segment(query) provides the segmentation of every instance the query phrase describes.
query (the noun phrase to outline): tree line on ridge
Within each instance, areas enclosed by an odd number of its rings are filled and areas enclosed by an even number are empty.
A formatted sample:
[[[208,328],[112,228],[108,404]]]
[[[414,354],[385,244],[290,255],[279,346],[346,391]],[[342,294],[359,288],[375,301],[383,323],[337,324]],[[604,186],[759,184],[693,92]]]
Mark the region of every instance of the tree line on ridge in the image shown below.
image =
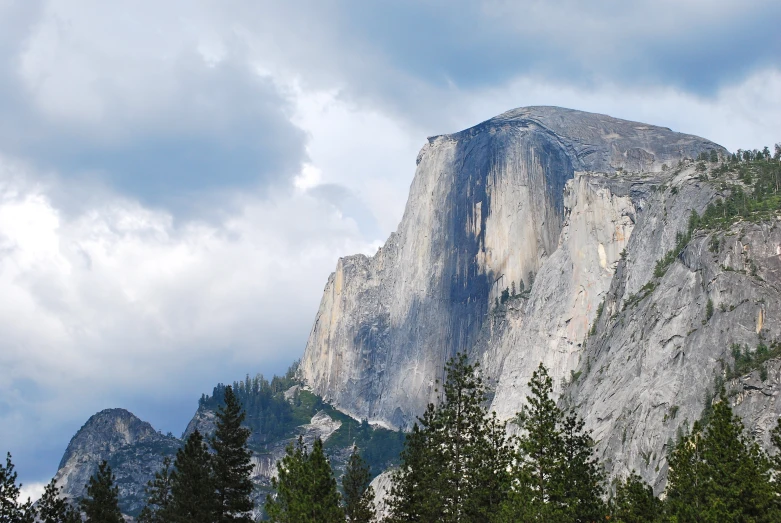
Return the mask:
[[[777,451],[769,456],[746,434],[740,421],[733,413],[723,391],[702,422],[695,423],[690,433],[683,436],[668,455],[669,473],[664,496],[658,497],[636,472],[611,484],[594,450],[594,442],[581,417],[573,410],[564,411],[554,402],[552,380],[542,363],[532,375],[526,404],[514,420],[517,435],[509,435],[506,424],[487,408],[489,393],[482,379],[478,364],[470,364],[462,353],[448,362],[439,402],[428,406],[406,437],[400,466],[392,472],[385,522],[535,522],[578,523],[610,521],[622,523],[657,522],[781,522],[781,420],[771,435]],[[241,425],[245,414],[231,387],[225,387],[225,404],[218,409],[216,434],[207,443],[199,432],[192,432],[172,462],[169,458],[147,487],[148,501],[137,521],[145,523],[178,523],[249,522],[259,519],[283,523],[363,523],[377,520],[369,468],[354,447],[341,481],[341,490],[320,439],[307,446],[301,437],[286,449],[262,513],[252,504],[251,453],[247,447],[249,430]],[[87,486],[87,496],[75,505],[62,498],[52,481],[37,504],[18,501],[19,488],[9,454],[5,467],[0,467],[0,521],[12,523],[74,523],[81,520],[112,523],[123,522],[118,506],[118,489],[109,465],[104,461]]]

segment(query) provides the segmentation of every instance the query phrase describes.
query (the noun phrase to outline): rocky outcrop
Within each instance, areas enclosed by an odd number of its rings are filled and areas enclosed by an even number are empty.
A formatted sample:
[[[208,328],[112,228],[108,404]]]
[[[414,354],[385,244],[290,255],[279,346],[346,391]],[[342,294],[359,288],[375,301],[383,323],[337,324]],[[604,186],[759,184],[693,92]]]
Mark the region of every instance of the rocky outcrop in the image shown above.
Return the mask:
[[[466,350],[485,363],[489,376],[499,380],[494,408],[506,415],[516,411],[532,366],[543,360],[562,378],[577,366],[582,344],[598,305],[611,285],[619,256],[628,241],[646,188],[632,198],[633,184],[615,173],[641,172],[653,178],[685,158],[696,157],[700,151],[724,149],[706,140],[663,128],[549,106],[513,110],[460,133],[431,137],[418,155],[418,166],[400,227],[373,257],[354,256],[341,259],[328,281],[300,367],[300,375],[316,393],[356,417],[400,427],[408,426],[431,399],[446,360],[457,352]],[[524,304],[504,304],[502,321],[496,320],[496,301],[514,286]],[[519,292],[522,285],[533,290],[527,296]],[[612,177],[587,174],[607,171]]]
[[[146,501],[145,486],[161,468],[165,456],[174,457],[183,440],[157,433],[151,426],[124,409],[110,409],[98,413],[91,417],[72,439],[61,461],[55,480],[68,498],[79,499],[87,495],[85,486],[103,460],[107,460],[112,468],[119,491],[120,508],[125,515],[135,516],[140,512]],[[317,437],[326,443],[342,425],[342,421],[335,419],[323,410],[318,410],[307,422],[295,427],[284,438],[262,439],[251,433],[248,444],[252,452],[252,467],[251,478],[256,487],[253,493],[256,516],[260,516],[267,494],[272,493],[271,480],[277,473],[277,463],[284,458],[288,445],[295,444],[299,436],[310,450]],[[216,424],[215,411],[201,405],[186,428],[184,439],[197,428],[207,437],[213,434]],[[343,445],[332,445],[327,448],[327,454],[338,478],[343,471],[352,451],[352,440]],[[301,388],[297,385],[282,393],[292,401]]]
[[[660,279],[653,276],[653,264],[676,245],[676,232],[685,231],[691,210],[701,212],[718,194],[717,185],[702,181],[693,164],[670,175],[646,200],[646,208],[640,215],[605,299],[604,311],[578,365],[579,378],[567,388],[565,396],[586,415],[587,426],[593,429],[599,452],[611,472],[622,476],[634,468],[661,492],[666,479],[666,456],[673,442],[697,420],[734,363],[731,346],[752,349],[781,337],[779,270],[781,266],[781,233],[776,220],[766,224],[738,221],[726,230],[698,231]],[[769,433],[781,413],[777,397],[779,387],[778,362],[769,362],[764,380],[759,379],[760,368],[743,378],[730,380],[728,400],[762,442],[769,444]]]
[[[358,256],[341,259],[328,281],[299,372],[313,390],[353,416],[405,428],[433,397],[432,391],[448,357],[461,350],[480,363],[495,392],[490,405],[503,419],[512,419],[524,403],[531,374],[541,361],[550,369],[562,406],[576,406],[595,436],[598,452],[612,475],[622,476],[635,469],[661,493],[667,474],[666,456],[673,442],[701,417],[721,383],[726,383],[727,398],[753,434],[766,445],[780,413],[781,363],[774,358],[741,377],[734,377],[734,346],[746,351],[781,339],[781,231],[777,217],[748,221],[738,218],[725,229],[697,231],[684,247],[676,247],[678,234],[687,232],[689,217],[724,195],[723,181],[713,180],[712,164],[698,166],[692,159],[711,149],[723,157],[725,150],[712,142],[656,127],[558,108],[529,108],[512,111],[460,133],[431,138],[421,151],[405,214],[397,230],[373,257]],[[655,276],[656,263],[672,250],[671,264]]]
[[[160,434],[148,423],[143,421],[124,409],[107,409],[92,416],[72,438],[61,461],[54,479],[63,489],[63,494],[70,498],[78,499],[86,496],[86,485],[103,460],[107,460],[116,478],[116,483],[119,488],[120,507],[124,513],[135,514],[143,507],[145,497],[144,488],[147,483],[161,467],[164,456],[173,456],[182,443],[176,438]]]
[[[392,485],[392,477],[394,469],[390,469],[377,476],[371,481],[370,486],[373,490],[375,495],[374,499],[375,511],[376,516],[375,521],[382,521],[390,515],[390,508],[388,502]]]

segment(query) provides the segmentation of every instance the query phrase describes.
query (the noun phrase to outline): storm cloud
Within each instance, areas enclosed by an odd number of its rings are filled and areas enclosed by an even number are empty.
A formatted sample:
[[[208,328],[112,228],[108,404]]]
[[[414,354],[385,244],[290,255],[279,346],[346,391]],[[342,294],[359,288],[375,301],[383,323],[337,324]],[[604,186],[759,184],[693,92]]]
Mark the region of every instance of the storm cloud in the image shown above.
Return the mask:
[[[201,394],[216,384],[259,372],[281,372],[301,354],[327,277],[341,255],[375,252],[401,219],[416,157],[427,136],[458,131],[511,108],[526,105],[562,105],[661,125],[711,138],[731,149],[761,147],[781,140],[781,38],[777,29],[781,6],[774,1],[605,2],[407,1],[398,2],[195,0],[104,2],[97,0],[0,0],[0,343],[0,451],[11,450],[24,482],[48,482],[70,437],[93,412],[106,407],[126,407],[161,430],[181,433]]]

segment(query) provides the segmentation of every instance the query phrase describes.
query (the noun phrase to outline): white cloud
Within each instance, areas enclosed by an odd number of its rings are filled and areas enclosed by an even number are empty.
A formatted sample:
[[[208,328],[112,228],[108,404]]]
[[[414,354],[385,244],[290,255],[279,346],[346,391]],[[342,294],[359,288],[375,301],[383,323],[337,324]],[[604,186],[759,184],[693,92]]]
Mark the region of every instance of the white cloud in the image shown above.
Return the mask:
[[[698,2],[675,11],[647,2],[636,8],[491,2],[442,10],[427,4],[395,4],[379,15],[371,8],[253,2],[137,1],[118,8],[100,0],[42,1],[40,14],[32,3],[0,4],[0,100],[5,118],[0,124],[0,152],[24,157],[26,163],[0,156],[0,369],[0,441],[0,451],[13,447],[32,455],[46,444],[63,450],[71,431],[99,408],[140,404],[153,405],[144,417],[164,419],[155,409],[194,401],[211,385],[300,356],[327,276],[341,255],[373,251],[399,223],[415,167],[414,160],[427,135],[455,132],[514,107],[539,104],[567,106],[660,125],[710,138],[732,149],[769,145],[781,139],[781,79],[776,58],[760,70],[748,55],[746,70],[732,57],[718,70],[709,65],[709,44],[697,35],[727,34],[715,39],[740,54],[739,38],[755,17],[735,12],[736,2],[721,2],[708,11]],[[155,191],[191,189],[194,185],[217,194],[187,219],[135,200]],[[126,193],[74,180],[84,157],[93,160]],[[689,59],[695,73],[721,72],[692,88],[691,71],[676,70]],[[275,182],[260,188],[255,171],[266,168]],[[170,185],[155,186],[157,174],[173,178]],[[202,164],[210,164],[197,174],[181,168]],[[176,163],[176,159],[198,153],[197,161]],[[41,164],[53,166],[54,175],[37,171]],[[672,56],[682,61],[667,69],[664,60]],[[171,160],[158,174],[144,171]],[[627,63],[638,65],[634,73],[621,69]],[[180,431],[173,423],[158,428]]]
[[[63,212],[51,197],[62,181],[35,183],[41,177],[26,166],[3,157],[0,162],[0,330],[4,333],[0,343],[0,441],[5,449],[40,443],[55,432],[63,451],[70,434],[58,432],[62,423],[82,422],[101,407],[128,406],[127,401],[155,401],[161,405],[185,397],[194,408],[197,397],[217,382],[240,378],[244,372],[264,371],[266,365],[288,364],[301,354],[326,278],[340,255],[374,251],[376,244],[362,240],[355,222],[342,216],[334,207],[300,191],[281,192],[271,199],[237,195],[229,207],[236,210],[217,222],[176,222],[169,213],[149,209],[117,194],[76,214]],[[168,426],[158,427],[178,432],[184,427]]]
[[[34,482],[36,483],[23,484],[17,499],[21,502],[25,502],[29,499],[34,502],[38,500],[43,495],[45,488],[47,484],[40,482]]]
[[[714,141],[733,151],[739,148],[755,148],[781,141],[781,101],[775,93],[781,92],[781,70],[772,68],[758,71],[735,84],[721,89],[713,97],[702,97],[670,87],[634,88],[608,83],[603,83],[590,89],[586,89],[537,77],[519,77],[506,84],[477,92],[462,93],[459,103],[462,109],[458,117],[457,127],[467,127],[515,107],[534,105],[553,105],[606,114],[620,118],[669,127],[675,131],[701,136]]]

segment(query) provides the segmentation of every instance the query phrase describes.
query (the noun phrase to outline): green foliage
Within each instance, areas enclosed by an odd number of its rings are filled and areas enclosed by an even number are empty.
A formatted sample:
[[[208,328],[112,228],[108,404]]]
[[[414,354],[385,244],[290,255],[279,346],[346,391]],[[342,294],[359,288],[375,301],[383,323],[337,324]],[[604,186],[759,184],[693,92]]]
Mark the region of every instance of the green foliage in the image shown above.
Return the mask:
[[[215,434],[210,443],[213,449],[212,466],[216,499],[216,521],[220,523],[227,522],[241,522],[248,523],[252,521],[251,512],[254,506],[250,496],[253,490],[250,474],[252,470],[251,453],[247,446],[250,430],[241,426],[245,418],[245,413],[231,387],[226,387],[224,397],[225,406],[218,410]]]
[[[314,443],[311,454],[307,450],[302,437],[299,437],[297,443],[289,445],[286,450],[286,456],[277,464],[278,478],[272,478],[272,486],[276,491],[274,496],[268,495],[265,507],[266,512],[272,522],[285,523],[341,523],[345,521],[344,513],[339,504],[340,500],[332,470],[323,451],[322,441],[318,438]]]
[[[268,381],[260,374],[252,378],[248,375],[244,381],[235,382],[232,386],[219,384],[214,388],[211,396],[202,395],[198,406],[216,411],[224,405],[226,389],[230,387],[246,413],[246,426],[252,431],[254,442],[261,444],[275,439],[279,439],[289,434],[298,424],[293,415],[293,407],[284,397],[283,393],[291,387],[296,384],[295,375],[298,363],[294,363],[283,377],[274,376],[272,380]]]
[[[776,450],[770,458],[770,463],[773,474],[773,480],[772,485],[777,496],[781,496],[781,418],[779,418],[776,425],[771,432],[771,441]]]
[[[781,163],[776,159],[772,162],[768,156],[761,152],[744,151],[739,160],[737,156],[731,161],[714,170],[714,175],[719,176],[729,175],[740,183],[724,183],[723,190],[728,193],[724,199],[720,199],[708,206],[702,217],[700,227],[704,229],[726,229],[732,224],[741,219],[756,222],[774,218],[775,214],[781,209],[781,196],[778,191],[781,186]]]
[[[669,267],[681,253],[691,240],[692,234],[696,228],[700,225],[700,218],[696,211],[692,211],[689,220],[688,228],[686,232],[676,232],[676,242],[674,248],[667,252],[664,257],[657,262],[654,269],[654,277],[659,278],[663,277]]]
[[[87,490],[87,496],[79,502],[88,522],[103,523],[124,523],[118,504],[118,488],[115,484],[115,478],[108,463],[104,460],[99,466],[98,470],[90,479],[86,486]]]
[[[777,342],[772,342],[769,347],[761,342],[752,353],[746,345],[743,349],[739,344],[731,344],[731,354],[734,359],[734,364],[732,368],[728,368],[727,377],[729,379],[744,375],[756,369],[764,369],[763,365],[770,359],[781,357],[781,343]]]
[[[369,486],[371,479],[370,469],[358,452],[358,448],[354,446],[344,474],[341,480],[344,494],[344,512],[348,523],[369,523],[375,518],[374,495],[374,489]]]
[[[611,504],[612,513],[615,523],[654,523],[662,521],[663,504],[653,493],[653,489],[643,481],[641,477],[633,471],[628,477],[618,483],[615,496]]]
[[[201,434],[196,430],[187,439],[183,448],[178,450],[174,463],[174,470],[171,474],[171,497],[170,502],[166,508],[158,513],[162,521],[174,523],[214,523],[217,509],[213,475],[211,465],[211,457]]]
[[[584,431],[583,421],[573,412],[566,414],[559,409],[552,398],[552,380],[541,363],[529,383],[531,394],[527,399],[528,406],[522,422],[523,435],[520,439],[513,462],[512,479],[512,489],[501,509],[498,520],[503,522],[518,521],[555,521],[559,522],[602,521],[608,511],[602,501],[604,490],[604,474],[593,453],[593,441],[588,432]]]
[[[771,483],[770,462],[757,444],[745,436],[742,423],[732,412],[722,391],[720,399],[713,407],[712,413],[705,427],[696,422],[691,434],[681,440],[670,456],[666,504],[666,512],[673,521],[741,521],[766,522],[777,521],[780,515]]]
[[[711,238],[709,246],[709,251],[715,254],[719,252],[721,244],[721,241],[719,237],[715,233]]]
[[[26,502],[20,502],[17,500],[22,484],[16,485],[17,474],[14,470],[14,466],[11,459],[11,454],[7,453],[5,468],[0,464],[0,522],[17,523],[33,523],[35,519],[36,513],[29,498]]]
[[[60,496],[62,489],[57,487],[53,479],[45,488],[43,495],[37,503],[38,516],[40,523],[81,523],[81,517],[78,511],[65,499]]]
[[[510,297],[509,289],[505,289],[501,291],[501,296],[500,300],[501,304],[503,304],[507,302]]]
[[[388,503],[391,510],[391,522],[407,521],[486,522],[498,509],[509,486],[507,471],[510,456],[503,423],[487,411],[487,392],[477,365],[468,364],[466,354],[459,354],[447,363],[442,402],[438,405],[429,404],[425,412],[406,439],[400,466],[394,474]]]
[[[440,456],[428,444],[430,439],[428,432],[415,423],[410,433],[406,436],[404,448],[400,457],[401,462],[399,468],[392,473],[392,484],[388,501],[391,511],[390,523],[422,521],[435,521],[440,513],[441,503],[433,496],[428,495],[427,487],[437,481],[437,471],[439,467]],[[433,404],[429,408],[421,419],[421,424],[433,418]]]
[[[641,301],[656,289],[657,283],[653,281],[649,281],[639,289],[637,293],[631,295],[624,300],[624,308],[628,308],[637,304]]]
[[[164,514],[170,504],[172,494],[171,491],[172,475],[173,471],[171,458],[166,456],[163,461],[163,466],[161,470],[155,473],[154,479],[150,480],[145,489],[147,497],[147,502],[138,517],[138,523],[165,523],[160,514]]]
[[[591,328],[588,335],[592,336],[596,334],[597,328],[598,323],[603,313],[604,309],[605,301],[603,300],[598,306],[596,312],[595,318]]]
[[[709,319],[713,316],[714,310],[714,306],[713,302],[709,297],[706,304],[706,320],[711,320]]]

